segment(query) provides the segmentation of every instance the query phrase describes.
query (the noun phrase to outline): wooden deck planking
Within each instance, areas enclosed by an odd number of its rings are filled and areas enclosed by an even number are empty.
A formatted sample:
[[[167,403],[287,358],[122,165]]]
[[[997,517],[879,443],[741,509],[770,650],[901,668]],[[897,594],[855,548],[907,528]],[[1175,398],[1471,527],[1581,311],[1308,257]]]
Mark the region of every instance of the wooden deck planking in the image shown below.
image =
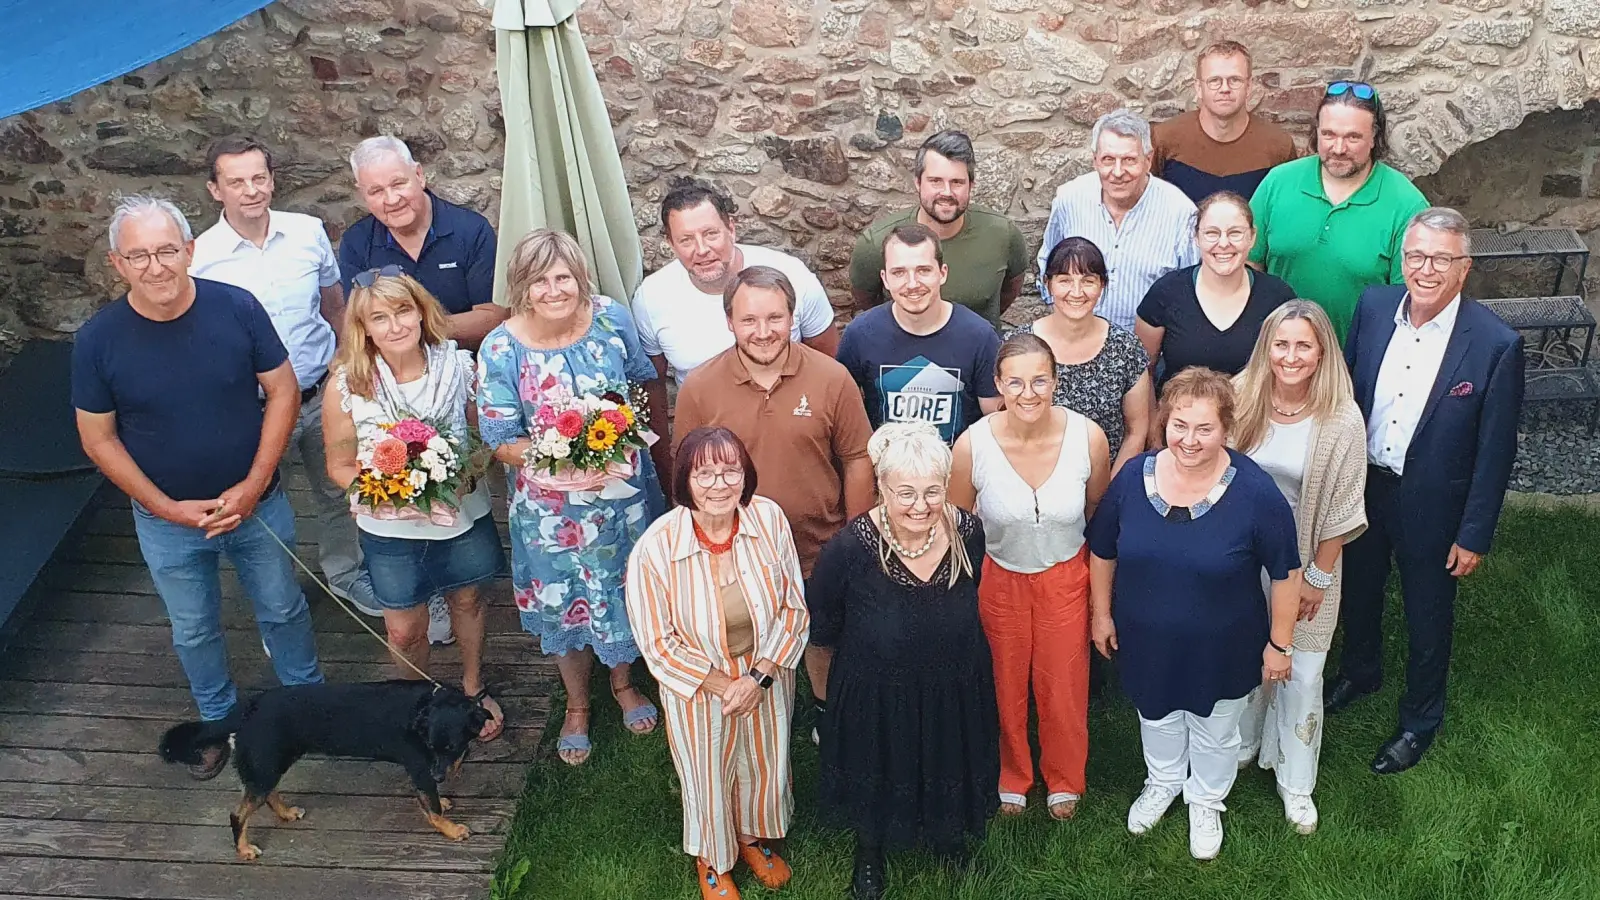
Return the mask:
[[[208,783],[190,780],[182,766],[163,764],[153,751],[160,734],[173,723],[196,716],[186,681],[173,653],[167,617],[138,550],[127,500],[115,496],[89,514],[83,539],[42,575],[32,616],[0,659],[0,873],[0,900],[84,898],[171,900],[392,897],[398,900],[484,897],[531,760],[538,755],[557,670],[522,630],[504,581],[490,589],[487,681],[509,717],[501,739],[474,748],[467,765],[441,792],[457,802],[450,816],[474,832],[466,842],[452,843],[433,831],[422,818],[407,779],[397,766],[344,759],[306,758],[284,778],[283,793],[308,813],[300,823],[280,823],[265,809],[252,818],[252,839],[264,852],[256,864],[235,861],[226,819],[239,790],[232,768]],[[397,676],[385,650],[303,574],[325,675],[332,681],[369,681]],[[251,608],[230,568],[223,565],[223,623],[233,674],[245,695],[277,683],[259,640]],[[456,648],[435,647],[432,668],[441,679],[460,679]],[[303,480],[286,478],[292,502],[303,501]],[[316,548],[301,541],[298,553],[316,569]],[[381,632],[381,620],[364,620]]]

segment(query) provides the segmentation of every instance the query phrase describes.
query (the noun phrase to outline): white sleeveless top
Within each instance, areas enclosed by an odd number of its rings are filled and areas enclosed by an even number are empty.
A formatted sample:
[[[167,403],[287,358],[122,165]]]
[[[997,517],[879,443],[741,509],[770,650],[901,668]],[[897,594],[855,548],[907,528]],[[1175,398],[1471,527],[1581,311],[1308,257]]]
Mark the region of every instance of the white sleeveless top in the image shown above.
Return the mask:
[[[1020,574],[1036,574],[1075,557],[1085,542],[1087,485],[1091,468],[1086,420],[1081,414],[1068,410],[1065,432],[1055,468],[1036,492],[1013,468],[993,434],[990,415],[971,426],[972,478],[977,495],[976,512],[984,526],[988,555],[1001,567]]]
[[[356,514],[356,524],[360,530],[382,537],[434,540],[446,540],[466,533],[478,519],[491,511],[491,501],[487,479],[480,477],[474,490],[463,498],[457,523],[451,526],[440,525],[421,519],[380,519],[368,514]],[[341,404],[351,414],[359,442],[372,442],[383,433],[378,423],[387,420],[382,406],[375,401],[346,390],[342,369],[335,375],[335,382],[342,395]],[[402,399],[408,406],[415,407],[423,402],[422,392],[427,384],[423,378],[415,381],[397,385]],[[464,434],[468,426],[465,407],[468,398],[464,396],[453,406],[452,427]],[[461,350],[461,364],[471,367],[471,355]]]

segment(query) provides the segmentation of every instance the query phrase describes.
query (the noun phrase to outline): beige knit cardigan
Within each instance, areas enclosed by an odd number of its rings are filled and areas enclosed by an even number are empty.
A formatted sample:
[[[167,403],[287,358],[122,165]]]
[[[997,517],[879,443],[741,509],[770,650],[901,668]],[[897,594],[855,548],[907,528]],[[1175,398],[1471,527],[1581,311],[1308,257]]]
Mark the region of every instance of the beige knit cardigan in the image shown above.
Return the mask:
[[[1330,538],[1343,536],[1347,542],[1361,535],[1367,527],[1364,499],[1367,461],[1366,423],[1353,400],[1339,407],[1331,417],[1317,423],[1308,445],[1296,518],[1299,556],[1303,562],[1313,561],[1318,544]],[[1337,625],[1342,589],[1342,553],[1332,572],[1333,581],[1324,594],[1325,599],[1317,615],[1308,621],[1297,621],[1294,634],[1294,649],[1312,652],[1328,652]]]

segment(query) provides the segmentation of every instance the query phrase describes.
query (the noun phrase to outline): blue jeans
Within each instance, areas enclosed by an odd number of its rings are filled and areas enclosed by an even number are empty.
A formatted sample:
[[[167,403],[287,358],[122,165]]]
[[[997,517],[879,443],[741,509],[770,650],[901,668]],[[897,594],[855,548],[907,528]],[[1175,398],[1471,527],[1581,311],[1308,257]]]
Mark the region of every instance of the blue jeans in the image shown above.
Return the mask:
[[[134,521],[139,544],[172,625],[174,646],[203,720],[227,719],[237,705],[237,689],[230,676],[221,618],[220,556],[225,554],[234,567],[254,608],[260,634],[268,649],[279,681],[286,685],[322,682],[308,606],[289,557],[268,532],[268,527],[290,547],[295,547],[293,511],[280,487],[262,498],[254,515],[229,532],[207,540],[202,530],[161,519],[134,502]]]

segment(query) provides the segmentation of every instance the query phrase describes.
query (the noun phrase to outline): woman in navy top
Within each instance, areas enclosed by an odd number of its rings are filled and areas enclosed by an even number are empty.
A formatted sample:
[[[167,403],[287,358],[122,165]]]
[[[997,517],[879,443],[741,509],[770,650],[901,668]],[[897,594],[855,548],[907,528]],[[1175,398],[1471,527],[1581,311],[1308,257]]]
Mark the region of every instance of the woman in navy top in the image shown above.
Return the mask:
[[[1226,449],[1227,435],[1234,416],[1230,379],[1217,371],[1197,367],[1178,374],[1166,386],[1159,413],[1167,448],[1136,457],[1115,476],[1089,528],[1093,641],[1104,656],[1117,650],[1123,687],[1138,711],[1148,778],[1128,817],[1129,832],[1141,834],[1154,826],[1181,792],[1189,808],[1191,854],[1200,859],[1215,858],[1223,841],[1220,813],[1238,770],[1239,718],[1255,685],[1288,677],[1294,624],[1298,612],[1299,562],[1292,511],[1270,477],[1245,455]],[[1272,581],[1270,609],[1260,582],[1264,568]]]

